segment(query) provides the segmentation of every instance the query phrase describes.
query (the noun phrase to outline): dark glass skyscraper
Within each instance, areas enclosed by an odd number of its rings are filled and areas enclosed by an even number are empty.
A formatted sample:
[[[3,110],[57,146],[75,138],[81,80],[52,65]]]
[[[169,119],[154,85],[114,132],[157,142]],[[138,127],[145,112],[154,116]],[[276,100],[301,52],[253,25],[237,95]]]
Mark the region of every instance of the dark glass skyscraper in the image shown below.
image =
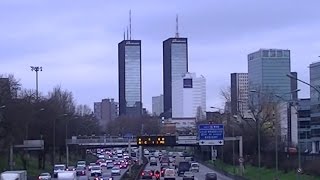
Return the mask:
[[[124,40],[118,44],[118,62],[119,84],[119,115],[138,116],[142,115],[142,97],[141,74],[141,40]]]
[[[178,38],[170,38],[164,41],[163,44],[163,80],[164,102],[164,112],[167,117],[171,117],[172,107],[172,82],[181,78],[188,72],[188,47],[187,38],[180,38],[176,37]]]

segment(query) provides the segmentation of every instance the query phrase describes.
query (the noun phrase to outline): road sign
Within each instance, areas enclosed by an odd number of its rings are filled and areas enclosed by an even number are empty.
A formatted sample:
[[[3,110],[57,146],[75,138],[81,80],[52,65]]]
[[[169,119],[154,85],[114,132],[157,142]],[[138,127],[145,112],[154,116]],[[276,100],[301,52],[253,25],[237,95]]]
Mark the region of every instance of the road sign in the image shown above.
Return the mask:
[[[176,145],[176,136],[138,136],[137,139],[137,144],[143,146],[172,146]]]
[[[199,137],[199,145],[224,145],[224,125],[222,124],[200,124],[199,127],[199,133],[198,131]]]

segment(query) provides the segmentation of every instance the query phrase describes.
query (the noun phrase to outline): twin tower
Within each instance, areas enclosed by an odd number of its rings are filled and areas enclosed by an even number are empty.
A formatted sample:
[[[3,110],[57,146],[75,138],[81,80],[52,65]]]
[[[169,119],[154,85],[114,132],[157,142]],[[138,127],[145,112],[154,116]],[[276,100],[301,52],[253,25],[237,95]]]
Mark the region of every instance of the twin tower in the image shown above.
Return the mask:
[[[143,107],[142,102],[142,80],[141,73],[142,69],[141,56],[141,40],[131,40],[131,36],[130,39],[125,39],[118,44],[118,64],[119,96],[119,115],[121,116],[125,115],[130,116],[141,116]],[[177,27],[176,37],[167,39],[168,40],[163,41],[163,82],[164,104],[164,113],[171,114],[172,108],[172,82],[179,79],[188,72],[188,43],[187,38],[183,38],[179,37],[178,29]]]

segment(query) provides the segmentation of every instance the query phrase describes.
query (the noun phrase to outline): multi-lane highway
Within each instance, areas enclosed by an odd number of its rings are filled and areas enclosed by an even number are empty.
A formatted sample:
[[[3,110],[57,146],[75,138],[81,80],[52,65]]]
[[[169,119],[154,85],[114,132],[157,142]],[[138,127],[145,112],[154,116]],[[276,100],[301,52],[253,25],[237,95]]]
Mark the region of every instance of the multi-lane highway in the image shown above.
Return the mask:
[[[195,172],[194,174],[195,180],[205,180],[205,177],[206,173],[211,172],[215,172],[217,175],[217,180],[232,180],[232,179],[213,170],[199,163],[200,169],[199,167],[199,172]],[[148,163],[145,169],[150,170],[155,170],[153,171],[159,170],[160,172],[160,163],[158,159],[157,162],[157,166],[150,166],[150,163]],[[176,176],[176,180],[181,180],[184,178]],[[174,168],[171,163],[170,166],[171,167],[174,169]],[[161,180],[163,180],[163,177],[161,177]],[[140,179],[142,179],[141,177]]]

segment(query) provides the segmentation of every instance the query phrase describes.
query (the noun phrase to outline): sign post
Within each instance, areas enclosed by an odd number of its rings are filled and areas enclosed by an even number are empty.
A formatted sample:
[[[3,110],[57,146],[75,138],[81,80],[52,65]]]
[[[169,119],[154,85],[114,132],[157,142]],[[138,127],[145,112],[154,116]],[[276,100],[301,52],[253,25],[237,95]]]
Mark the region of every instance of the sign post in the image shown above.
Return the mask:
[[[199,133],[199,145],[224,145],[224,125],[222,124],[202,124],[200,125],[199,126],[199,130],[198,135]]]

